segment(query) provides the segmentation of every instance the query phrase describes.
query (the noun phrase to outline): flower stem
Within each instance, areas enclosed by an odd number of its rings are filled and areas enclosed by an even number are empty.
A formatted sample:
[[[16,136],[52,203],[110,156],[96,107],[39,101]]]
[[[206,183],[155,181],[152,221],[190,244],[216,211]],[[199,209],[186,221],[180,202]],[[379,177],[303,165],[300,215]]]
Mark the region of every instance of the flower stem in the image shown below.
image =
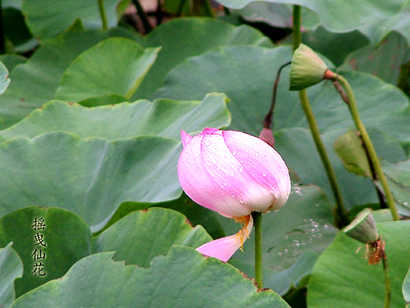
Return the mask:
[[[349,222],[345,208],[343,203],[342,196],[339,189],[334,171],[329,159],[325,148],[321,140],[320,136],[320,132],[317,124],[307,96],[306,90],[300,90],[299,93],[300,100],[306,117],[308,121],[311,133],[325,169],[327,174],[328,179],[336,202],[336,206],[335,221],[337,226],[340,227],[346,226]]]
[[[0,54],[4,54],[6,53],[6,49],[5,38],[3,24],[3,14],[2,5],[2,1],[0,0]]]
[[[317,123],[310,105],[306,90],[301,90],[299,93],[300,100],[311,131],[312,136],[327,174],[328,179],[336,202],[335,222],[338,227],[343,227],[347,225],[349,221],[343,202],[333,169],[324,146],[321,140],[320,133]],[[297,5],[293,5],[293,50],[297,49],[301,42],[301,7]]]
[[[262,244],[262,213],[258,212],[253,212],[252,214],[254,222],[255,232],[255,280],[257,285],[259,289],[263,289],[263,267]]]
[[[332,78],[339,82],[345,90],[348,98],[350,111],[356,126],[360,133],[363,141],[368,151],[370,158],[384,191],[387,200],[387,204],[392,214],[393,220],[398,220],[400,219],[396,208],[393,196],[387,182],[387,180],[382,170],[380,163],[373,145],[369,136],[360,118],[355,99],[353,92],[349,84],[345,78],[337,74]]]
[[[293,51],[297,49],[299,46],[301,42],[301,7],[298,5],[293,5]]]
[[[139,16],[143,25],[145,32],[145,34],[147,34],[153,30],[153,29],[143,8],[139,0],[132,0],[132,2],[136,8],[138,16]]]
[[[384,308],[388,308],[390,307],[391,295],[391,287],[389,269],[387,259],[387,258],[385,255],[382,259],[383,267],[385,275],[385,295]]]
[[[99,10],[102,22],[102,26],[103,30],[108,30],[108,23],[106,14],[104,4],[104,0],[98,0],[98,2]]]
[[[291,62],[287,62],[280,67],[277,72],[276,78],[274,83],[273,90],[271,105],[269,110],[264,119],[263,126],[263,127],[268,129],[272,129],[272,119],[274,111],[275,104],[276,102],[277,88],[279,83],[280,77],[281,72],[283,68],[291,64]]]

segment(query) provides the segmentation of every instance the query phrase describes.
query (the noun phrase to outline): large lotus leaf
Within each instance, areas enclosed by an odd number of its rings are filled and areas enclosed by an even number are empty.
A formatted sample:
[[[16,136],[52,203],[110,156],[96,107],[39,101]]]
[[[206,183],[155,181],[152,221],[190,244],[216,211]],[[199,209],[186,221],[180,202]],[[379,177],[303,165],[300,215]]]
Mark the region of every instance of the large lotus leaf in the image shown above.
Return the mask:
[[[401,65],[410,59],[410,50],[407,46],[406,40],[398,33],[394,32],[389,35],[380,45],[377,49],[371,44],[351,53],[345,60],[340,69],[349,69],[363,71],[379,77],[385,81],[393,84],[397,84],[400,72]]]
[[[164,207],[175,210],[184,214],[192,225],[195,226],[200,225],[204,227],[208,233],[214,238],[219,238],[225,236],[225,233],[222,226],[219,221],[219,215],[215,212],[201,206],[192,201],[184,192],[179,199],[153,205],[155,206]]]
[[[123,202],[115,212],[102,230],[104,230],[123,217],[134,211],[144,210],[153,207],[158,207],[172,209],[185,215],[191,225],[194,226],[200,225],[204,227],[208,233],[215,239],[225,236],[225,233],[218,219],[219,214],[215,212],[198,205],[183,193],[180,198],[171,201],[155,203],[133,202]]]
[[[16,296],[18,296],[50,280],[63,276],[74,263],[85,256],[89,255],[90,251],[91,232],[89,227],[85,221],[75,214],[62,209],[55,208],[35,207],[28,207],[13,212],[6,215],[0,219],[0,246],[4,246],[11,241],[13,242],[13,247],[23,261],[24,267],[23,278],[15,281]],[[33,199],[31,204],[36,204],[36,200]]]
[[[310,250],[305,250],[300,256],[289,268],[281,271],[274,270],[270,268],[264,267],[263,272],[264,286],[268,286],[277,293],[282,296],[292,293],[295,288],[301,288],[305,286],[314,265],[319,256],[319,254]],[[248,263],[234,259],[232,259],[228,262],[246,273],[254,275],[254,266]]]
[[[68,32],[49,40],[42,45],[25,64],[20,65],[14,68],[10,75],[10,77],[13,81],[2,97],[2,101],[0,105],[0,128],[3,129],[19,121],[28,115],[32,111],[54,98],[55,92],[64,73],[72,61],[84,51],[103,40],[112,37],[124,37],[135,39],[136,35],[129,31],[123,29],[115,28],[105,32],[97,31],[84,31]]]
[[[308,307],[341,307],[345,308],[354,307],[383,307],[385,290],[384,275],[382,264],[374,265],[369,265],[365,257],[366,249],[365,245],[348,237],[342,231],[319,258],[314,268],[309,282]],[[403,280],[410,265],[409,253],[408,238],[410,231],[410,221],[377,223],[378,232],[386,242],[385,248],[389,265],[392,297],[390,307],[404,307],[405,303],[401,292]],[[361,246],[360,252],[356,250]]]
[[[58,207],[70,210],[82,217],[97,231],[104,226],[94,226],[105,221],[123,201],[158,202],[177,198],[181,193],[176,171],[177,161],[181,148],[181,143],[175,140],[156,136],[144,136],[114,141],[98,138],[87,138],[82,140],[80,136],[70,133],[57,132],[41,135],[33,139],[17,137],[0,144],[0,162],[2,178],[0,185],[2,196],[0,203],[0,216],[20,208],[33,205],[40,206]]]
[[[405,306],[409,308],[410,302],[410,268],[406,275],[405,279],[403,283],[403,287],[402,289],[403,295],[407,305]]]
[[[3,0],[2,2],[2,6],[5,7],[13,7],[20,10],[22,9],[23,1],[24,0]]]
[[[64,31],[72,25],[77,19],[81,19],[87,29],[102,29],[102,24],[97,1],[67,0],[62,2],[58,0],[25,0],[23,6],[23,12],[26,17],[27,23],[32,33],[36,36],[44,40],[52,37]],[[121,0],[103,0],[104,4],[109,26],[113,28],[117,23],[116,7]]]
[[[246,278],[235,268],[212,258],[205,258],[191,248],[178,246],[174,246],[166,257],[160,256],[153,259],[149,268],[140,268],[134,265],[124,266],[123,262],[115,262],[111,259],[113,252],[99,253],[80,260],[62,279],[50,282],[17,299],[11,307],[44,306],[73,307],[85,306],[102,307],[115,307],[122,306],[148,308],[161,307],[187,307],[191,308],[200,307],[253,307],[257,308],[268,307],[289,307],[282,298],[270,290],[258,292],[252,281]],[[91,297],[89,291],[93,289]]]
[[[153,102],[141,100],[131,104],[127,103],[93,108],[87,108],[77,104],[73,104],[57,101],[53,101],[34,111],[26,118],[10,128],[0,132],[0,140],[6,140],[18,136],[25,136],[31,138],[47,132],[58,131],[67,131],[76,133],[83,137],[101,137],[112,140],[140,135],[156,135],[180,140],[181,129],[189,133],[199,131],[206,127],[227,127],[230,122],[230,115],[226,105],[227,97],[222,94],[208,94],[202,102],[194,101],[176,101],[164,99],[160,99]]]
[[[267,2],[251,2],[245,7],[239,10],[231,9],[229,13],[241,16],[244,20],[252,22],[264,22],[274,27],[285,28],[292,28],[292,15],[293,5]],[[316,13],[302,6],[301,18],[302,26],[305,30],[315,29],[320,23]]]
[[[159,48],[148,48],[144,50],[138,43],[126,38],[110,38],[99,43],[84,52],[73,61],[64,74],[56,93],[56,99],[77,102],[95,96],[112,93],[122,95],[129,99],[137,89],[141,83],[145,75],[155,61]]]
[[[1,61],[0,63],[0,94],[3,94],[6,90],[10,83],[9,73],[7,68]]]
[[[205,230],[200,226],[193,228],[187,223],[185,216],[172,210],[160,208],[152,208],[147,211],[139,211],[131,213],[120,220],[92,240],[93,249],[93,253],[108,251],[116,251],[113,259],[117,261],[125,260],[125,264],[135,264],[141,267],[149,267],[150,262],[155,256],[167,254],[172,245],[176,244],[196,248],[212,240]]]
[[[114,105],[127,102],[130,103],[128,99],[121,95],[117,94],[103,94],[103,95],[91,97],[81,101],[77,102],[80,105],[91,108],[94,107],[110,105]]]
[[[72,61],[84,51],[101,41],[110,37],[125,37],[135,40],[145,47],[162,47],[159,57],[141,85],[133,100],[140,98],[149,98],[152,92],[161,86],[167,72],[173,67],[189,56],[198,55],[219,45],[230,44],[261,44],[272,47],[271,41],[259,32],[247,26],[235,27],[227,23],[212,19],[202,18],[190,18],[188,19],[180,19],[169,22],[156,29],[145,39],[132,32],[123,29],[115,28],[106,32],[94,31],[79,31],[65,33],[44,43],[25,64],[13,70],[11,77],[14,81],[11,86],[2,98],[2,103],[0,107],[0,129],[3,129],[19,121],[29,114],[32,110],[41,106],[55,97],[55,92],[64,73]]]
[[[167,254],[171,246],[175,244],[196,248],[212,239],[200,225],[193,229],[182,214],[169,209],[157,208],[132,213],[117,222],[98,236],[92,239],[89,226],[79,217],[73,213],[58,208],[28,207],[11,213],[0,219],[0,245],[11,239],[16,245],[16,250],[23,260],[25,270],[23,279],[16,281],[18,296],[52,279],[58,278],[65,274],[69,267],[81,258],[94,253],[104,251],[116,251],[114,260],[125,260],[126,264],[136,264],[140,266],[148,267],[150,262],[155,256]],[[8,294],[10,302],[14,300],[14,292],[13,281],[18,273],[22,274],[23,270],[19,257],[10,254],[14,251],[10,248],[5,256],[7,263],[0,262],[1,274],[4,279],[0,280],[5,295],[0,294],[0,299]],[[46,275],[42,277],[33,274],[34,265],[41,261],[43,269],[40,273]],[[41,234],[45,247],[39,246],[34,246],[38,241],[35,237]],[[45,254],[45,260],[33,261],[34,253],[40,257],[40,251]],[[1,250],[0,256],[5,251]]]
[[[11,305],[15,298],[14,280],[19,277],[22,277],[23,273],[23,265],[21,260],[19,256],[11,246],[12,243],[10,243],[5,247],[0,249],[0,306],[7,308]]]
[[[390,188],[391,188],[393,196],[396,202],[400,207],[404,207],[403,212],[404,213],[410,214],[410,159],[405,161],[399,162],[394,164],[386,161],[382,161],[381,163],[383,171],[385,174]]]
[[[228,106],[232,113],[232,120],[231,128],[258,135],[261,129],[263,119],[269,108],[271,102],[273,81],[279,67],[290,60],[292,51],[287,47],[268,49],[256,46],[236,46],[220,48],[197,57],[186,60],[168,74],[163,88],[156,92],[155,97],[164,97],[176,99],[200,99],[208,92],[224,92],[231,101]],[[391,121],[392,117],[407,116],[406,109],[409,105],[408,98],[397,88],[371,75],[359,72],[347,71],[340,72],[348,80],[353,89],[360,114],[364,123],[367,128],[378,128],[390,134],[402,142],[408,141],[410,127],[401,121]],[[348,129],[354,126],[349,110],[337,91],[328,83],[324,82],[309,89],[308,95],[321,132],[325,132],[340,129]],[[297,93],[289,91],[289,69],[285,68],[282,72],[275,108],[274,126],[276,130],[291,127],[308,127]],[[385,108],[385,102],[389,102],[389,109]],[[380,122],[387,122],[381,127]]]
[[[175,19],[160,26],[139,42],[144,47],[162,47],[157,60],[132,99],[144,98],[149,99],[154,92],[163,85],[165,77],[170,70],[189,57],[197,56],[210,50],[218,46],[235,45],[262,45],[268,47],[274,46],[269,39],[253,28],[246,26],[242,26],[236,27],[223,21],[207,18],[183,18],[179,19]]]
[[[325,194],[316,186],[302,186],[294,185],[289,200],[279,211],[263,215],[262,225],[263,245],[264,285],[281,294],[286,293],[293,284],[297,284],[304,276],[310,273],[314,263],[311,254],[303,254],[307,251],[313,251],[319,254],[331,243],[337,232],[333,225],[334,219],[332,206]],[[232,263],[249,276],[254,278],[254,237],[252,232],[251,237],[245,243],[243,252],[239,251],[233,256]],[[240,228],[239,224],[221,216],[220,220],[225,228],[225,234],[235,234]],[[305,264],[294,270],[284,271],[292,267],[297,262]]]
[[[391,16],[398,13],[406,2],[405,0],[393,0],[389,1],[379,0],[364,0],[359,2],[352,0],[348,1],[340,0],[330,2],[326,0],[264,0],[268,2],[290,4],[294,4],[304,6],[316,12],[323,25],[328,29],[334,32],[345,32],[356,29],[368,20],[369,16],[382,17]],[[242,8],[252,2],[261,0],[218,0],[219,3],[230,8]]]
[[[15,54],[3,54],[5,55],[0,55],[0,60],[6,67],[10,72],[16,65],[25,63],[27,60],[28,59],[23,56]]]
[[[210,92],[224,92],[230,100],[228,107],[232,114],[233,121],[230,128],[258,135],[262,127],[263,118],[268,111],[271,101],[273,85],[276,73],[280,66],[292,59],[292,52],[290,47],[281,47],[270,49],[254,46],[232,46],[227,47],[221,47],[197,57],[190,58],[183,62],[169,73],[165,81],[165,86],[154,94],[154,98],[162,97],[176,99],[197,99]],[[298,94],[287,90],[283,91],[281,86],[278,95],[278,102],[295,105]],[[289,112],[285,118],[282,114],[280,121],[294,123]],[[300,107],[293,110],[299,117],[303,116],[303,112]],[[283,123],[278,123],[275,118],[275,128],[281,127]],[[286,73],[280,79],[287,83]]]
[[[337,66],[341,65],[347,56],[352,52],[369,44],[369,39],[358,30],[344,33],[337,33],[326,30],[323,26],[320,26],[313,31],[306,31],[302,32],[302,42],[317,52],[325,56]],[[294,39],[291,35],[290,39]],[[290,40],[286,40],[290,43]]]
[[[410,43],[410,33],[409,29],[410,23],[410,4],[408,1],[404,6],[400,13],[395,15],[383,18],[373,16],[365,23],[359,27],[359,30],[369,38],[373,45],[379,44],[390,32],[395,31],[399,33],[406,38],[407,42]]]
[[[232,114],[233,121],[230,127],[237,130],[242,130],[257,136],[261,129],[263,119],[269,108],[271,102],[273,82],[279,67],[290,60],[292,51],[287,47],[268,49],[256,46],[236,46],[232,47],[222,47],[197,57],[186,60],[168,74],[164,87],[157,92],[154,97],[164,97],[176,99],[200,99],[208,92],[224,92],[231,101],[228,106]],[[351,85],[355,95],[360,115],[367,129],[378,128],[403,142],[409,141],[410,127],[401,121],[392,121],[393,117],[408,116],[405,111],[409,106],[408,98],[397,88],[371,75],[359,72],[349,71],[339,71],[345,77]],[[341,99],[339,94],[330,83],[324,82],[308,89],[308,95],[321,132],[353,128],[354,124],[347,106]],[[289,91],[289,69],[285,68],[282,72],[275,107],[274,127],[276,130],[292,127],[302,127],[307,128],[308,124],[300,105],[298,93]],[[384,108],[387,101],[390,108]]]

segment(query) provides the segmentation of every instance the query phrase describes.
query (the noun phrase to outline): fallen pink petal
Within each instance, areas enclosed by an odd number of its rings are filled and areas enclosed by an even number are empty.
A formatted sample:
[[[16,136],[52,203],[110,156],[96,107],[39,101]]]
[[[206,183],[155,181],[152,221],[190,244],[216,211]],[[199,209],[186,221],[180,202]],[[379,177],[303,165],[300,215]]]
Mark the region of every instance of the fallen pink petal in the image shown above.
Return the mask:
[[[225,237],[212,241],[201,246],[196,249],[198,251],[207,256],[212,257],[219,259],[224,262],[227,262],[238,249],[242,248],[244,242],[248,239],[253,227],[253,222],[252,215],[248,215],[250,216],[246,216],[245,224],[241,230],[237,234]]]

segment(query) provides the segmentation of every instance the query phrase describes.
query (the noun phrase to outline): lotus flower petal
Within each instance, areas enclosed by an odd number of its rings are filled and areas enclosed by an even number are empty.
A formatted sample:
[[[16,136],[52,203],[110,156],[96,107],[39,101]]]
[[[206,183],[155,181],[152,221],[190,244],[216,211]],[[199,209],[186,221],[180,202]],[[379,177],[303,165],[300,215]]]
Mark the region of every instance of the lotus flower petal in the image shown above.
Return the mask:
[[[253,179],[257,183],[268,191],[275,199],[268,208],[262,204],[254,203],[253,210],[265,213],[272,210],[277,210],[285,204],[289,196],[291,187],[290,182],[289,172],[287,167],[281,156],[266,143],[255,137],[241,132],[229,131],[224,131],[224,139],[230,151],[234,156],[242,165],[244,169]]]
[[[212,257],[219,259],[224,262],[227,262],[232,256],[243,244],[249,236],[252,230],[253,224],[253,220],[251,215],[246,217],[246,224],[237,234],[230,236],[218,239],[205,244],[196,249],[204,255]]]

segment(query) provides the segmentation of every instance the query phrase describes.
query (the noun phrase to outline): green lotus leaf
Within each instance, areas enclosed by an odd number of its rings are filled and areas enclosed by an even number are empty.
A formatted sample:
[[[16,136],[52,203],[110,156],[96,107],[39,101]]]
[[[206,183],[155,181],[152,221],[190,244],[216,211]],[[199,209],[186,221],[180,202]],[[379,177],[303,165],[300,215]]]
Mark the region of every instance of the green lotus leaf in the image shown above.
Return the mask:
[[[15,281],[15,288],[17,297],[40,285],[45,283],[50,280],[63,276],[76,261],[90,254],[90,248],[91,232],[89,227],[85,221],[75,214],[62,209],[56,208],[36,207],[32,206],[14,211],[0,218],[0,247],[3,247],[12,240],[14,250],[17,252],[23,263],[24,269],[22,278]]]
[[[113,141],[100,138],[89,138],[83,139],[79,136],[71,133],[56,132],[41,135],[33,139],[18,137],[0,144],[0,164],[3,177],[0,181],[0,189],[3,193],[0,202],[0,216],[21,208],[29,206],[57,207],[69,210],[79,215],[91,226],[94,232],[100,230],[119,205],[124,201],[157,202],[171,200],[179,197],[181,193],[176,171],[177,161],[181,148],[181,143],[173,139],[153,136],[144,136]]]
[[[138,36],[131,32],[120,28],[115,28],[105,32],[97,31],[80,31],[64,33],[43,43],[41,47],[28,59],[26,63],[16,67],[10,72],[10,77],[13,81],[2,97],[2,102],[0,105],[0,128],[3,129],[12,125],[26,117],[33,110],[40,107],[54,98],[57,89],[64,73],[69,66],[81,53],[90,48],[99,42],[111,37],[123,37],[134,39]]]
[[[410,3],[406,2],[399,13],[391,16],[382,17],[369,15],[370,17],[366,23],[362,24],[359,28],[360,31],[367,36],[373,45],[377,45],[382,44],[383,39],[387,37],[390,32],[397,32],[406,39],[408,44],[410,41],[409,21],[410,9]]]
[[[266,0],[263,2],[269,2],[286,4],[299,5],[306,7],[316,12],[322,24],[328,29],[334,32],[347,32],[358,28],[368,20],[369,16],[379,17],[387,17],[392,16],[400,12],[406,1],[402,0],[393,0],[388,2],[381,0],[365,0],[360,2],[360,6],[356,1],[342,1],[344,0],[333,1],[330,3],[325,0]],[[227,7],[232,8],[242,8],[255,1],[261,2],[258,0],[218,0],[218,2]]]
[[[9,73],[8,70],[5,65],[1,62],[0,63],[0,94],[3,94],[6,90],[10,83]]]
[[[402,291],[404,296],[404,298],[407,304],[406,307],[409,307],[410,299],[410,273],[409,275],[410,270],[409,270],[406,275],[403,285]]]
[[[397,84],[401,69],[401,65],[409,61],[410,57],[410,50],[407,46],[405,38],[396,32],[392,32],[377,48],[374,45],[370,44],[359,49],[349,54],[344,61],[340,68],[344,70],[357,70],[369,73],[377,76],[387,82],[393,84]]]
[[[83,31],[67,32],[46,41],[30,58],[27,63],[15,68],[10,76],[13,81],[12,85],[3,96],[0,108],[0,129],[6,128],[25,118],[30,112],[55,98],[55,93],[63,75],[72,62],[82,53],[101,41],[111,37],[123,37],[131,39],[141,44],[145,48],[162,47],[157,59],[131,100],[144,99],[150,99],[153,92],[162,86],[165,76],[171,69],[190,56],[197,56],[218,46],[225,45],[255,44],[271,47],[273,46],[269,39],[253,28],[246,26],[236,27],[223,21],[207,18],[185,18],[175,20],[165,23],[144,38],[133,32],[120,28],[113,28],[108,31]],[[114,83],[118,81],[117,76],[104,76]]]
[[[10,243],[5,247],[0,249],[0,305],[3,307],[9,307],[15,299],[15,295],[14,282],[16,278],[22,277],[23,273],[23,266],[22,262],[20,258],[13,248],[11,247],[12,243]]]
[[[222,307],[254,307],[258,308],[267,307],[273,307],[284,308],[289,307],[283,299],[271,290],[258,291],[252,281],[244,276],[235,268],[218,260],[202,257],[201,254],[188,247],[174,246],[166,257],[161,256],[153,259],[149,268],[140,268],[134,265],[124,266],[123,262],[114,262],[111,258],[114,252],[108,252],[96,254],[83,259],[76,263],[65,276],[61,279],[50,282],[17,299],[12,306],[13,308],[22,307],[29,305],[71,307],[84,305],[92,306],[116,307],[121,306],[144,307]],[[90,296],[90,285],[93,289],[93,296]]]
[[[151,48],[143,49],[138,43],[126,38],[110,38],[99,43],[84,52],[73,61],[64,74],[59,86],[56,91],[56,99],[64,100],[74,102],[80,101],[95,96],[112,93],[122,95],[128,99],[131,97],[141,83],[145,75],[154,62],[156,58],[159,48]]]
[[[162,47],[157,59],[152,68],[149,72],[134,96],[133,99],[149,99],[156,90],[162,87],[166,76],[168,72],[179,64],[184,60],[190,57],[198,56],[219,46],[240,45],[258,45],[268,47],[274,47],[269,39],[261,33],[253,28],[245,25],[237,27],[222,21],[209,18],[178,18],[161,25],[139,42],[143,47]]]
[[[272,2],[264,2],[252,2],[243,8],[241,9],[231,9],[230,14],[237,15],[249,22],[264,22],[274,27],[283,28],[292,28],[292,12],[293,6],[289,4],[276,3]],[[302,7],[301,17],[302,27],[306,30],[315,29],[320,23],[316,13],[306,7]]]
[[[172,210],[161,208],[151,208],[146,211],[140,211],[134,212],[124,217],[111,226],[106,230],[92,239],[92,246],[93,253],[108,251],[116,251],[113,259],[117,261],[125,260],[125,264],[135,264],[141,267],[149,267],[150,262],[155,256],[167,254],[172,245],[176,244],[196,248],[212,240],[202,226],[198,226],[194,228],[187,223],[185,216]]]
[[[156,207],[172,209],[181,213],[186,216],[192,226],[202,225],[214,239],[225,236],[225,233],[221,224],[218,218],[219,214],[201,206],[192,201],[184,192],[180,198],[174,200],[156,203],[132,202],[123,202],[115,212],[102,230],[104,230],[123,217],[135,211],[144,210],[152,207]]]
[[[341,307],[345,308],[354,307],[372,307],[383,306],[385,291],[385,278],[382,264],[369,265],[365,257],[366,251],[366,246],[340,232],[334,241],[322,254],[315,265],[309,283],[308,306],[315,307]],[[408,245],[403,244],[407,241],[410,230],[410,221],[396,221],[392,222],[378,223],[377,228],[385,243],[385,249],[389,265],[391,284],[391,302],[390,307],[404,307],[405,303],[401,290],[404,278],[410,265],[408,254],[410,253]],[[361,247],[360,251],[356,251]]]
[[[68,0],[63,2],[56,0],[25,0],[23,6],[23,12],[26,17],[27,23],[32,33],[36,36],[45,40],[54,36],[64,31],[72,25],[77,19],[81,19],[87,29],[102,29],[102,25],[101,18],[97,2],[92,1]],[[116,7],[121,0],[105,0],[103,2],[107,16],[109,27],[114,27],[117,23]]]
[[[159,99],[153,102],[141,100],[131,104],[127,103],[91,108],[87,108],[80,105],[67,103],[59,101],[53,101],[34,111],[26,118],[10,128],[0,132],[0,140],[3,141],[18,136],[25,136],[29,138],[33,138],[43,133],[57,131],[67,131],[76,133],[83,137],[101,137],[112,140],[131,137],[139,135],[156,135],[180,140],[181,129],[190,132],[200,131],[206,127],[221,127],[228,126],[230,122],[230,114],[226,107],[227,98],[224,94],[208,94],[201,102],[195,101],[177,101],[165,99]]]

